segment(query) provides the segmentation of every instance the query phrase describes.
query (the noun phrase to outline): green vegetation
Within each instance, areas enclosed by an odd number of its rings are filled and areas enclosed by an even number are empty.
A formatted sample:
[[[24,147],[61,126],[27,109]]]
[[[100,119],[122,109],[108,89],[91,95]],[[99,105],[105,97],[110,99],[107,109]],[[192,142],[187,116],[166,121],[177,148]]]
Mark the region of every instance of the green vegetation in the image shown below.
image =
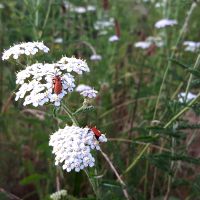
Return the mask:
[[[52,149],[49,145],[49,136],[67,124],[72,125],[70,117],[62,109],[51,104],[44,106],[34,107],[30,105],[23,107],[23,100],[15,101],[16,83],[16,72],[23,69],[21,64],[33,63],[33,57],[29,60],[23,57],[17,65],[15,59],[0,61],[0,191],[0,200],[12,199],[17,200],[50,200],[50,195],[58,190],[65,189],[68,194],[60,199],[77,200],[75,199],[90,200],[96,199],[105,200],[119,200],[123,199],[140,200],[200,200],[200,105],[199,101],[200,91],[200,43],[194,43],[187,50],[185,41],[200,42],[199,36],[200,32],[200,2],[196,0],[107,0],[70,0],[70,5],[66,1],[58,0],[0,0],[0,48],[1,56],[5,49],[21,42],[43,41],[50,49],[49,54],[39,54],[35,57],[38,61],[48,63],[56,62],[63,56],[81,58],[87,61],[91,72],[78,78],[77,82],[93,86],[99,92],[88,109],[79,109],[84,98],[75,93],[71,93],[65,96],[63,103],[67,104],[82,127],[91,127],[95,126],[108,137],[108,142],[101,144],[102,152],[95,151],[95,167],[87,169],[87,174],[83,172],[66,172],[60,167],[56,167]],[[177,20],[177,24],[160,28],[154,27],[155,23],[162,19],[170,19]],[[102,23],[99,29],[98,21],[105,21],[111,24],[102,29]],[[135,44],[142,40],[147,47],[140,48]],[[99,54],[102,58],[98,60],[90,59],[93,54]],[[110,42],[109,38],[115,34],[120,40]],[[97,9],[93,10],[88,5],[93,5]]]

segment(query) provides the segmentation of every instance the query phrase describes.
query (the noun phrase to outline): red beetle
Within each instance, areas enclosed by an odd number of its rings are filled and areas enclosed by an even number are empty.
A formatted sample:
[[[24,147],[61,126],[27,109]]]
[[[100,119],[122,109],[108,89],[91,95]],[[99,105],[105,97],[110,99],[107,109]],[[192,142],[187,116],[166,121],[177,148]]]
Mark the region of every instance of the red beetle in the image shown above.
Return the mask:
[[[100,130],[99,130],[95,127],[97,126],[93,127],[90,128],[94,134],[97,140],[99,140],[97,139],[101,136],[102,132],[101,134]]]
[[[52,80],[53,80],[53,92],[58,95],[59,94],[62,92],[62,81],[60,76],[56,75]]]

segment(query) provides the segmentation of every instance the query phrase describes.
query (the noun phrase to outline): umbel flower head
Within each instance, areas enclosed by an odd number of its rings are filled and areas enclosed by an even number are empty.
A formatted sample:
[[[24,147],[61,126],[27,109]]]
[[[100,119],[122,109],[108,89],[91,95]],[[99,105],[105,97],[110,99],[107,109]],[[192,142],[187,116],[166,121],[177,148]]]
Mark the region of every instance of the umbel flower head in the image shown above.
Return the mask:
[[[76,91],[78,92],[83,96],[87,98],[87,97],[90,98],[95,98],[97,95],[98,91],[97,91],[93,89],[89,86],[87,85],[81,84],[77,86]]]
[[[63,189],[61,190],[60,190],[50,195],[50,199],[55,200],[61,200],[62,198],[67,196],[67,191]]]
[[[59,129],[57,132],[53,133],[50,137],[49,145],[53,147],[53,149],[52,153],[55,154],[55,165],[61,165],[63,169],[69,172],[73,170],[77,172],[87,167],[93,167],[95,162],[95,160],[91,153],[92,150],[100,150],[99,142],[104,142],[108,141],[104,134],[99,135],[98,140],[97,140],[93,131],[89,128],[81,128],[77,126],[67,126],[63,129]]]
[[[200,42],[188,41],[184,41],[183,45],[185,46],[185,51],[195,52],[199,50],[200,50]]]
[[[18,100],[20,98],[24,98],[23,106],[30,104],[36,107],[40,105],[41,106],[49,102],[54,103],[55,106],[59,106],[63,97],[68,93],[73,91],[75,86],[75,82],[74,75],[70,74],[73,72],[81,74],[85,71],[88,73],[89,69],[86,62],[80,59],[64,57],[58,63],[48,64],[37,63],[27,67],[21,71],[16,74],[17,78],[16,83],[20,86],[18,91],[16,92],[16,96],[15,100]],[[55,84],[54,80],[56,76],[59,80],[58,84],[59,86],[59,92],[54,91]]]
[[[182,103],[187,102],[185,103],[189,102],[197,97],[197,95],[190,92],[189,91],[187,95],[185,92],[181,92],[178,96],[179,103],[180,101]]]
[[[140,41],[135,43],[134,45],[136,48],[147,49],[152,45],[156,45],[156,47],[162,47],[164,43],[163,42],[161,38],[160,37],[156,37],[150,36],[146,38],[145,41]]]
[[[155,27],[159,29],[162,28],[169,26],[172,26],[177,25],[177,20],[169,19],[162,19],[160,20],[155,23]]]
[[[44,42],[28,42],[26,43],[22,43],[15,45],[14,46],[9,48],[9,49],[4,51],[3,53],[2,60],[8,60],[11,56],[14,59],[18,59],[21,55],[25,55],[29,56],[30,55],[34,55],[40,51],[41,52],[47,53],[49,52],[49,48],[42,43]]]

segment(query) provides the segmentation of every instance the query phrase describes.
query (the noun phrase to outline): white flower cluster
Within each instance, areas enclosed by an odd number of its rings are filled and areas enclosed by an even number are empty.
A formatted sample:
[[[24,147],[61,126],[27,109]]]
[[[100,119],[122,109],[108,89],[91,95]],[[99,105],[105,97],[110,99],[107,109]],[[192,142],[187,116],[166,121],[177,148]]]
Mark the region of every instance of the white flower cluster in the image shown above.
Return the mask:
[[[110,36],[108,40],[110,42],[115,42],[119,40],[119,37],[116,35],[112,35],[114,36]]]
[[[53,200],[58,200],[63,199],[61,198],[67,196],[67,191],[65,190],[60,190],[50,195],[50,198]]]
[[[54,43],[58,44],[62,44],[63,42],[63,38],[62,37],[58,37],[54,39]]]
[[[60,106],[61,100],[67,93],[72,92],[75,86],[75,81],[74,76],[69,72],[76,72],[77,74],[81,74],[84,72],[90,72],[86,62],[79,59],[74,58],[63,57],[58,63],[48,64],[37,63],[27,67],[21,71],[16,74],[17,78],[16,83],[20,85],[19,89],[16,93],[16,102],[20,98],[24,98],[23,106],[30,104],[36,107],[40,105],[41,106],[48,102],[52,102],[56,106]],[[60,85],[60,89],[59,93],[55,93],[54,88],[54,77],[59,77],[60,81],[58,84]]]
[[[71,3],[68,1],[64,1],[64,5],[65,9],[67,9],[72,12],[79,14],[83,14],[88,12],[92,12],[96,11],[96,7],[92,5],[88,5],[85,7],[80,6],[76,6]]]
[[[94,61],[98,61],[102,60],[102,56],[98,54],[94,53],[96,54],[94,54],[90,56],[90,60]]]
[[[4,9],[5,8],[4,4],[0,3],[0,9]]]
[[[60,59],[61,60],[57,62],[60,64],[64,64],[62,68],[63,69],[67,69],[68,72],[72,72],[73,71],[77,73],[78,74],[82,74],[84,72],[89,72],[90,70],[86,62],[80,59],[78,59],[74,57],[68,58],[70,57],[63,57]]]
[[[185,47],[186,45],[185,51],[195,52],[199,50],[200,50],[200,42],[189,41],[185,41],[183,44]]]
[[[108,18],[110,19],[105,19],[96,21],[94,25],[95,30],[103,30],[112,28],[114,25],[114,18]]]
[[[74,75],[71,74],[74,72],[79,75],[83,74],[83,72],[89,72],[90,70],[86,62],[86,61],[72,57],[70,58],[65,56],[61,58],[58,62],[50,64],[48,63],[44,64],[40,63],[35,63],[16,73],[16,84],[19,85],[16,92],[16,96],[15,100],[24,99],[23,105],[25,106],[31,104],[36,107],[44,105],[46,103],[52,103],[56,106],[60,106],[61,101],[66,94],[73,91],[76,86],[75,81]],[[43,42],[28,42],[15,45],[9,49],[4,52],[2,58],[4,60],[8,59],[12,56],[14,59],[18,59],[20,55],[33,55],[40,51],[47,53],[50,49],[44,45]],[[97,91],[91,88],[89,90],[80,92],[85,97],[92,98],[96,97]]]
[[[43,53],[48,53],[49,49],[48,47],[43,44],[43,42],[28,42],[26,43],[22,43],[15,45],[14,46],[9,48],[9,49],[4,51],[3,53],[2,60],[8,60],[12,55],[13,59],[17,59],[22,55],[34,55],[40,51],[45,52]]]
[[[172,26],[177,25],[177,21],[172,19],[162,19],[160,20],[155,23],[155,27],[159,29],[162,28],[169,26]]]
[[[107,138],[102,133],[98,140],[96,139],[94,134],[92,130],[89,128],[82,128],[75,126],[67,126],[63,129],[60,129],[56,132],[51,135],[50,138],[49,145],[53,147],[53,154],[55,154],[55,165],[61,164],[63,169],[69,172],[73,170],[77,172],[87,167],[93,167],[94,165],[95,160],[91,153],[91,150],[100,150],[99,142],[107,142]]]
[[[31,104],[36,107],[39,105],[41,106],[48,102],[53,102],[55,106],[59,106],[62,99],[68,92],[72,92],[74,87],[75,87],[75,83],[74,76],[69,73],[65,72],[66,66],[57,64],[58,63],[52,64],[47,64],[37,63],[30,66],[28,66],[23,70],[17,73],[17,78],[16,83],[20,85],[18,92],[16,92],[16,96],[15,100],[17,101],[20,98],[25,98],[24,101],[23,105],[25,106],[26,105]],[[60,93],[59,94],[55,94],[53,90],[53,79],[55,76],[59,76],[62,81],[62,89]]]
[[[161,38],[159,37],[155,37],[149,36],[151,37],[147,37],[145,41],[140,41],[135,43],[134,46],[137,48],[147,49],[153,44],[154,44],[158,47],[162,47],[164,43],[163,42]]]
[[[182,102],[186,102],[186,103],[196,98],[197,96],[197,95],[190,92],[187,94],[187,99],[186,97],[186,93],[184,92],[180,93],[178,96],[179,102],[184,103]]]
[[[76,91],[79,92],[82,96],[90,98],[95,98],[98,92],[99,91],[97,91],[93,89],[89,86],[87,85],[81,84],[77,86]]]

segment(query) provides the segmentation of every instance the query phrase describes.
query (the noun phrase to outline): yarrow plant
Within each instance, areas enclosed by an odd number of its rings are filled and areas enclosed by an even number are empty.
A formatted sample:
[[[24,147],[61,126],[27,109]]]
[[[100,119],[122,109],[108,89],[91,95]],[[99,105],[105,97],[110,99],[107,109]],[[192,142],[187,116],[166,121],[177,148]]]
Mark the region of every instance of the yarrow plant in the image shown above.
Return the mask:
[[[55,165],[59,165],[68,172],[74,170],[78,172],[88,167],[93,167],[95,164],[95,159],[91,152],[100,149],[99,143],[108,141],[107,140],[106,136],[99,131],[96,127],[79,127],[78,123],[71,111],[63,102],[63,98],[69,93],[73,92],[76,87],[76,92],[79,92],[84,97],[83,106],[81,108],[87,109],[86,102],[90,99],[95,98],[98,92],[90,86],[84,85],[84,84],[77,86],[75,80],[77,76],[81,76],[85,72],[91,72],[87,64],[84,60],[73,57],[65,57],[54,63],[45,63],[37,62],[26,66],[20,71],[16,73],[16,80],[17,88],[15,100],[23,99],[23,105],[43,106],[47,104],[51,104],[55,107],[60,107],[64,109],[71,120],[73,124],[71,126],[67,125],[63,128],[61,128],[50,136],[49,145],[53,147],[53,153],[55,156]],[[49,48],[42,43],[44,42],[29,42],[15,45],[9,49],[4,51],[2,58],[4,60],[13,59],[19,59],[21,55],[33,55],[40,51],[45,53],[49,53]]]
[[[53,102],[55,106],[60,106],[61,100],[67,93],[72,92],[75,86],[75,82],[74,75],[70,74],[73,72],[80,75],[84,72],[90,72],[86,62],[80,59],[64,57],[56,63],[48,64],[36,63],[30,66],[28,66],[23,70],[17,73],[17,78],[16,83],[20,85],[18,92],[17,91],[15,100],[18,100],[20,98],[24,98],[24,105],[31,104],[36,107],[39,105],[41,106],[49,102]],[[55,92],[53,88],[55,76],[60,79],[62,85],[59,92]]]
[[[104,134],[101,134],[97,139],[95,136],[94,132],[89,128],[81,128],[77,126],[65,126],[65,128],[64,129],[60,129],[56,132],[51,135],[49,145],[53,147],[53,152],[56,156],[55,160],[56,160],[55,164],[58,165],[62,165],[62,168],[68,172],[69,172],[74,169],[77,172],[89,166],[89,167],[93,167],[95,162],[95,160],[91,153],[91,150],[96,149],[96,150],[100,150],[99,142],[106,142],[107,140]]]
[[[53,105],[54,110],[64,110],[73,124],[66,124],[64,128],[60,128],[50,136],[49,144],[53,149],[52,153],[55,155],[55,165],[60,166],[67,172],[73,171],[77,172],[84,170],[91,183],[94,192],[97,196],[95,187],[98,187],[98,185],[95,186],[87,169],[95,166],[95,159],[94,155],[95,151],[99,151],[108,163],[120,182],[125,198],[129,197],[127,191],[123,188],[125,184],[118,173],[108,156],[100,149],[100,143],[107,142],[106,135],[96,128],[96,126],[90,127],[86,125],[85,127],[80,127],[78,122],[75,116],[86,110],[90,110],[94,107],[91,105],[91,100],[97,96],[98,92],[92,87],[84,84],[76,85],[76,78],[90,71],[86,61],[72,57],[63,57],[58,61],[53,63],[33,62],[33,56],[32,59],[26,58],[30,62],[26,65],[22,64],[20,58],[22,55],[26,56],[33,55],[40,51],[44,53],[49,53],[49,48],[42,43],[44,42],[29,42],[15,45],[9,49],[4,51],[2,58],[3,60],[16,59],[21,66],[25,66],[21,70],[16,73],[16,82],[17,86],[15,101],[23,100],[23,106],[31,105],[35,107],[49,105]],[[73,92],[78,92],[84,99],[81,106],[74,112],[66,105],[64,98],[66,95]],[[66,191],[58,189],[59,191],[51,195],[50,199],[62,199],[63,196],[66,196]]]

